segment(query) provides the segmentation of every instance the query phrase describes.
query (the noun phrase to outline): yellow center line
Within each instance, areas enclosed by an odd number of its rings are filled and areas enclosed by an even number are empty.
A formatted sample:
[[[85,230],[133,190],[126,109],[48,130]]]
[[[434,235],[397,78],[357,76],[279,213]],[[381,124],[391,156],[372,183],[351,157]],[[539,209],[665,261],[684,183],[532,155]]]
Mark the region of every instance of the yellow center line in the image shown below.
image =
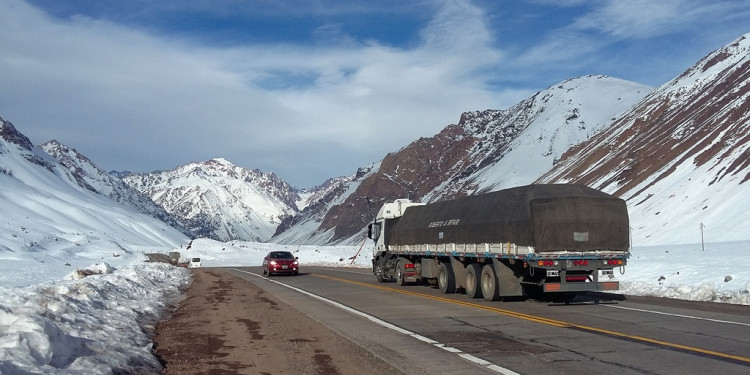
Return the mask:
[[[466,301],[462,301],[405,290],[376,285],[324,275],[313,274],[315,277],[348,283],[365,287],[414,296],[428,299],[482,310],[553,326],[565,328],[575,328],[581,330],[605,334],[672,348],[743,362],[750,363],[750,358],[680,344],[609,330],[556,320],[509,310],[474,303]]]

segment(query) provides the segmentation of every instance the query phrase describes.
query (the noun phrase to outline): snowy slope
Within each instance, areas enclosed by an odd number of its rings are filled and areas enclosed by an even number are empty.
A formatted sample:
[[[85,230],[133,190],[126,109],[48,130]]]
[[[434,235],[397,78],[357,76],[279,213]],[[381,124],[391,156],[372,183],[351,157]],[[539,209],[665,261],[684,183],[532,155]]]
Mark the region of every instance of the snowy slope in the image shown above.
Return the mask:
[[[478,170],[466,179],[477,187],[475,191],[493,191],[532,183],[542,174],[552,168],[565,151],[595,135],[653,91],[652,87],[605,76],[589,76],[582,78],[567,80],[551,87],[514,107],[510,111],[527,112],[528,124],[525,129],[509,142],[506,153],[500,159],[485,167]]]
[[[710,54],[681,75],[654,91],[637,106],[614,122],[612,126],[587,142],[571,150],[555,168],[541,178],[539,182],[571,182],[582,183],[624,198],[628,202],[634,241],[638,244],[671,244],[699,241],[702,227],[705,241],[720,242],[750,239],[750,121],[750,33]]]
[[[207,161],[190,163],[170,171],[155,172],[147,174],[132,174],[122,178],[126,183],[145,194],[176,218],[192,232],[195,237],[205,237],[226,241],[236,239],[266,242],[272,236],[283,219],[296,213],[299,197],[293,188],[271,173],[266,174],[256,170],[248,170],[234,165],[225,159],[218,158]]]
[[[128,264],[143,259],[142,253],[178,247],[187,241],[186,236],[159,220],[120,205],[108,198],[81,187],[69,170],[55,159],[36,147],[9,122],[0,119],[0,224],[0,268],[0,285],[26,285],[43,281],[43,277],[59,277],[79,267],[86,266],[95,261],[105,260],[114,264]]]
[[[186,229],[161,207],[155,203],[148,197],[128,185],[118,178],[107,173],[96,165],[89,159],[75,150],[64,145],[55,140],[39,145],[44,151],[55,158],[63,165],[68,168],[76,180],[79,186],[110,198],[121,204],[154,217],[168,224],[186,235],[191,233]]]

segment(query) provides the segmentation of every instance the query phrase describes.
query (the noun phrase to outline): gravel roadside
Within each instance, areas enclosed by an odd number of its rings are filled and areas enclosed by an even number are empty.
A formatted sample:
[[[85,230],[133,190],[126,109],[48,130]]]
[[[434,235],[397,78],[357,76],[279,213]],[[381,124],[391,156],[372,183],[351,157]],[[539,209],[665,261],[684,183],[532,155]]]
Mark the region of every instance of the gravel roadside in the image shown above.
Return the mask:
[[[187,297],[167,319],[157,324],[154,341],[154,353],[162,362],[164,367],[162,374],[309,374],[323,375],[370,374],[379,373],[400,374],[400,372],[353,343],[331,331],[253,284],[221,270],[193,269],[193,281],[186,291]]]

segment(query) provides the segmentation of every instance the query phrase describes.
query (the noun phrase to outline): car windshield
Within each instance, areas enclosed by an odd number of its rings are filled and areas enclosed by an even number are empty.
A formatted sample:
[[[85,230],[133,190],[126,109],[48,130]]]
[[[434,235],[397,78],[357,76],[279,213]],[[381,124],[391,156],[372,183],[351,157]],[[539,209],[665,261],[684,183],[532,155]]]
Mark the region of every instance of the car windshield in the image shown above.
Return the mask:
[[[272,252],[270,258],[279,259],[294,259],[294,257],[292,253],[288,252]]]
[[[192,258],[192,261],[195,262],[200,262],[200,258]]]

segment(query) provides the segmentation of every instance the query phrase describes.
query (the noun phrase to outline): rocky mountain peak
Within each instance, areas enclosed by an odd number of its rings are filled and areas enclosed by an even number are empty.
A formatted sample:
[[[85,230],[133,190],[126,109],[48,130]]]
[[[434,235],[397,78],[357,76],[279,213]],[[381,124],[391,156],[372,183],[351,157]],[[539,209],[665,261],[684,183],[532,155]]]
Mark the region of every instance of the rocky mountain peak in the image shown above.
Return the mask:
[[[679,76],[668,83],[667,85],[685,84],[695,80],[706,80],[715,78],[719,75],[723,74],[727,66],[731,66],[736,65],[747,59],[750,54],[750,33],[742,36],[731,43],[713,52],[702,59],[692,67],[684,72]]]
[[[641,239],[658,238],[662,241],[685,241],[680,238],[668,239],[663,228],[697,227],[699,223],[716,223],[731,219],[740,221],[741,216],[750,219],[747,209],[737,209],[737,205],[729,203],[727,196],[742,196],[750,175],[750,41],[747,34],[708,55],[679,76],[655,90],[630,111],[619,118],[609,127],[587,141],[567,151],[554,168],[542,176],[537,182],[570,182],[581,183],[626,198],[632,215],[647,219],[649,225],[636,228]],[[724,241],[739,237],[733,233],[724,233]]]
[[[741,174],[740,182],[750,179],[750,160],[747,156],[750,145],[750,58],[748,38],[744,36],[729,45],[710,54],[679,76],[651,93],[637,108],[619,119],[608,129],[586,143],[567,152],[558,167],[542,179],[580,182],[594,187],[611,191],[618,196],[630,191],[635,196],[676,172],[680,165],[691,165],[690,169],[706,165],[713,176],[711,181],[717,181],[729,175]]]
[[[290,207],[295,207],[300,198],[296,189],[272,172],[265,173],[258,169],[248,169],[238,166],[223,158],[215,158],[203,162],[190,164],[189,167],[193,167],[209,176],[219,178],[223,177],[240,180],[256,185],[262,188],[277,199],[281,200],[286,205]]]
[[[71,172],[78,185],[90,191],[98,193],[97,189],[90,184],[87,180],[87,174],[83,167],[91,167],[95,165],[87,158],[75,150],[68,147],[56,140],[52,140],[39,145],[45,152],[56,159]],[[95,167],[95,174],[105,174],[105,172]]]
[[[18,131],[16,129],[11,122],[5,120],[0,117],[0,138],[4,139],[6,142],[17,145],[23,149],[30,151],[33,147],[32,142],[24,135]]]
[[[185,227],[148,197],[124,183],[120,178],[107,173],[96,165],[88,158],[74,149],[67,146],[55,140],[51,140],[42,144],[40,148],[69,170],[77,185],[94,193],[105,196],[122,205],[131,208],[160,220],[184,234],[192,235]]]
[[[11,122],[5,120],[0,117],[0,155],[9,152],[13,154],[13,148],[18,151],[16,155],[22,157],[28,161],[47,170],[55,175],[60,172],[53,160],[41,150],[35,147],[27,137],[16,129]],[[13,170],[0,164],[0,173],[9,175],[13,175]]]
[[[288,217],[297,213],[297,202],[300,198],[295,189],[272,173],[264,173],[256,169],[250,170],[235,165],[223,158],[217,158],[206,161],[190,163],[168,171],[162,171],[143,174],[129,174],[122,178],[126,183],[148,196],[183,223],[197,237],[206,237],[222,241],[237,240],[267,241],[279,224]]]
[[[84,173],[82,169],[84,166],[94,168],[98,174],[106,174],[106,172],[97,167],[89,158],[80,153],[75,149],[67,146],[54,139],[40,145],[41,148],[47,153],[54,157],[64,165],[73,171],[73,172]]]

